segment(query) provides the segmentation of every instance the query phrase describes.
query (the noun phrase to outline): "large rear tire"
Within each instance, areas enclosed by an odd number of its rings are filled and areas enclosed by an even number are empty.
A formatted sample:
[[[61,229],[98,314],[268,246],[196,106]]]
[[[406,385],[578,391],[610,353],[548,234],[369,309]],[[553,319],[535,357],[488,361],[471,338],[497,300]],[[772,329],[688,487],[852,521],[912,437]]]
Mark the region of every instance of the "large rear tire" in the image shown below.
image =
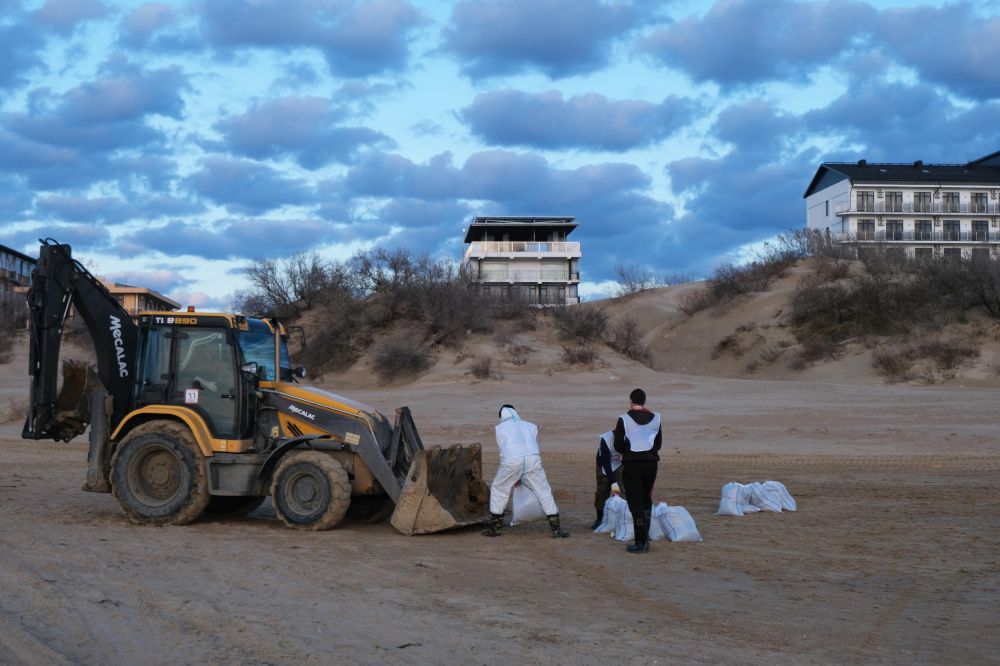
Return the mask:
[[[196,519],[202,514],[210,499],[204,457],[188,428],[179,422],[160,420],[144,424],[126,435],[117,448],[112,460],[111,471],[112,492],[129,519],[134,523],[159,526],[186,524]]]
[[[275,471],[271,487],[272,500],[277,516],[286,526],[297,529],[318,531],[331,529],[344,518],[351,501],[351,487],[348,475],[341,464],[329,455],[315,451],[293,451],[282,458]]]

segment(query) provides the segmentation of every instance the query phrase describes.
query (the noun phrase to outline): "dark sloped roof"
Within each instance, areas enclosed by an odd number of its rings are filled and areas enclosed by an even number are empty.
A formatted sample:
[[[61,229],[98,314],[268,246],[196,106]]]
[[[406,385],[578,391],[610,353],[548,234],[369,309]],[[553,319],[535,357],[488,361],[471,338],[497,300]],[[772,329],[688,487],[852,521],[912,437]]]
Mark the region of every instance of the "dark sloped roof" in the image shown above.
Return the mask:
[[[830,173],[838,174],[854,181],[881,183],[888,183],[965,184],[983,183],[988,184],[1000,184],[1000,151],[966,164],[926,164],[920,161],[912,163],[867,163],[863,160],[856,162],[824,162],[818,169],[803,196],[807,197],[818,189],[817,185]]]
[[[25,254],[7,246],[0,244],[0,253],[8,254],[16,256],[23,260],[36,264],[38,260]]]

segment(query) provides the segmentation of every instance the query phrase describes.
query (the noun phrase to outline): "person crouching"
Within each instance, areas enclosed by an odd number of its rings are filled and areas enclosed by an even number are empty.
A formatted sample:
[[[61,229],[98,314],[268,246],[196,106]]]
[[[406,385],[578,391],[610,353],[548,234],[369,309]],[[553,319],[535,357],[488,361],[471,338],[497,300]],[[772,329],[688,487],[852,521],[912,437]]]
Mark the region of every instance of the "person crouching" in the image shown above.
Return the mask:
[[[622,495],[621,489],[622,479],[622,456],[613,448],[614,438],[614,431],[608,431],[601,436],[598,444],[596,458],[596,480],[595,501],[596,519],[590,529],[595,530],[602,524],[604,517],[604,507],[606,502],[611,495]]]
[[[505,403],[499,411],[500,422],[495,428],[500,457],[500,461],[496,475],[491,487],[490,502],[491,522],[489,528],[483,532],[483,536],[496,537],[501,536],[504,510],[507,504],[513,487],[519,481],[537,497],[547,517],[553,538],[564,538],[570,535],[561,528],[558,509],[541,463],[537,439],[537,425],[522,420],[511,405]]]

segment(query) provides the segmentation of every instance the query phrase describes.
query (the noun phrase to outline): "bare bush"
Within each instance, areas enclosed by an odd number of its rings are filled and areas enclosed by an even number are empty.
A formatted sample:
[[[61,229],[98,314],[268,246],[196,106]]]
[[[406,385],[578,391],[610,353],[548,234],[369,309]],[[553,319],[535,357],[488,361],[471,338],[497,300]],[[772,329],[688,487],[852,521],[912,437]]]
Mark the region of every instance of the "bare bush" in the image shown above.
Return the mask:
[[[474,358],[470,366],[470,372],[476,379],[485,380],[493,380],[502,381],[504,375],[501,367],[494,368],[491,357],[485,355]]]
[[[565,306],[549,309],[555,327],[564,339],[572,339],[582,343],[591,343],[602,339],[608,327],[608,317],[601,309],[591,306],[580,305],[576,306]]]
[[[522,366],[526,365],[533,350],[530,346],[521,344],[510,344],[505,351],[505,360],[510,364],[514,366]]]
[[[839,350],[837,346],[826,339],[821,337],[813,337],[802,341],[798,352],[789,366],[796,370],[802,370],[820,360],[831,360],[837,358]]]
[[[711,308],[717,302],[712,290],[708,285],[694,290],[686,294],[679,299],[678,309],[686,315],[691,316],[698,312]]]
[[[411,336],[404,336],[384,341],[376,347],[372,356],[373,368],[381,383],[385,383],[394,379],[419,373],[427,369],[430,365],[430,353],[427,348],[418,342]]]
[[[915,351],[918,356],[932,360],[939,371],[945,372],[953,370],[966,361],[977,358],[981,353],[978,349],[965,342],[954,340],[949,342],[938,339],[922,342],[917,346]]]
[[[642,342],[637,320],[626,315],[624,317],[613,322],[610,327],[610,338],[609,343],[611,347],[628,358],[648,365],[650,361],[648,349]]]
[[[909,381],[914,378],[912,371],[913,359],[911,354],[908,350],[893,352],[881,348],[877,348],[873,351],[872,358],[873,367],[891,383]]]
[[[284,260],[258,260],[242,269],[253,289],[237,292],[234,304],[239,311],[252,316],[294,317],[313,307],[323,298],[339,292],[349,292],[351,288],[351,275],[345,266],[324,261],[317,253],[297,253]]]
[[[719,340],[713,348],[711,359],[717,359],[725,353],[730,352],[737,356],[742,355],[742,350],[739,344],[739,339],[738,334],[731,334]]]
[[[571,346],[563,346],[563,351],[561,358],[565,363],[573,365],[591,365],[599,361],[600,357],[596,348],[592,343],[585,343]]]

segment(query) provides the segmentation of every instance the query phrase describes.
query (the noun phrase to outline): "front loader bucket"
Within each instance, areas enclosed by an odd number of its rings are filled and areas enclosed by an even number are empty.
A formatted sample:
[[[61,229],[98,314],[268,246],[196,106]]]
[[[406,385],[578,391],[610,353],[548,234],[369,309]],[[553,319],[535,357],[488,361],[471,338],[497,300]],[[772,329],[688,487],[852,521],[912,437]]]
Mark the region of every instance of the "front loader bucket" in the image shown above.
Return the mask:
[[[481,446],[477,443],[469,446],[456,445],[445,449],[437,446],[416,451],[390,523],[400,532],[407,535],[434,533],[483,522],[489,518],[489,489],[482,477]]]

